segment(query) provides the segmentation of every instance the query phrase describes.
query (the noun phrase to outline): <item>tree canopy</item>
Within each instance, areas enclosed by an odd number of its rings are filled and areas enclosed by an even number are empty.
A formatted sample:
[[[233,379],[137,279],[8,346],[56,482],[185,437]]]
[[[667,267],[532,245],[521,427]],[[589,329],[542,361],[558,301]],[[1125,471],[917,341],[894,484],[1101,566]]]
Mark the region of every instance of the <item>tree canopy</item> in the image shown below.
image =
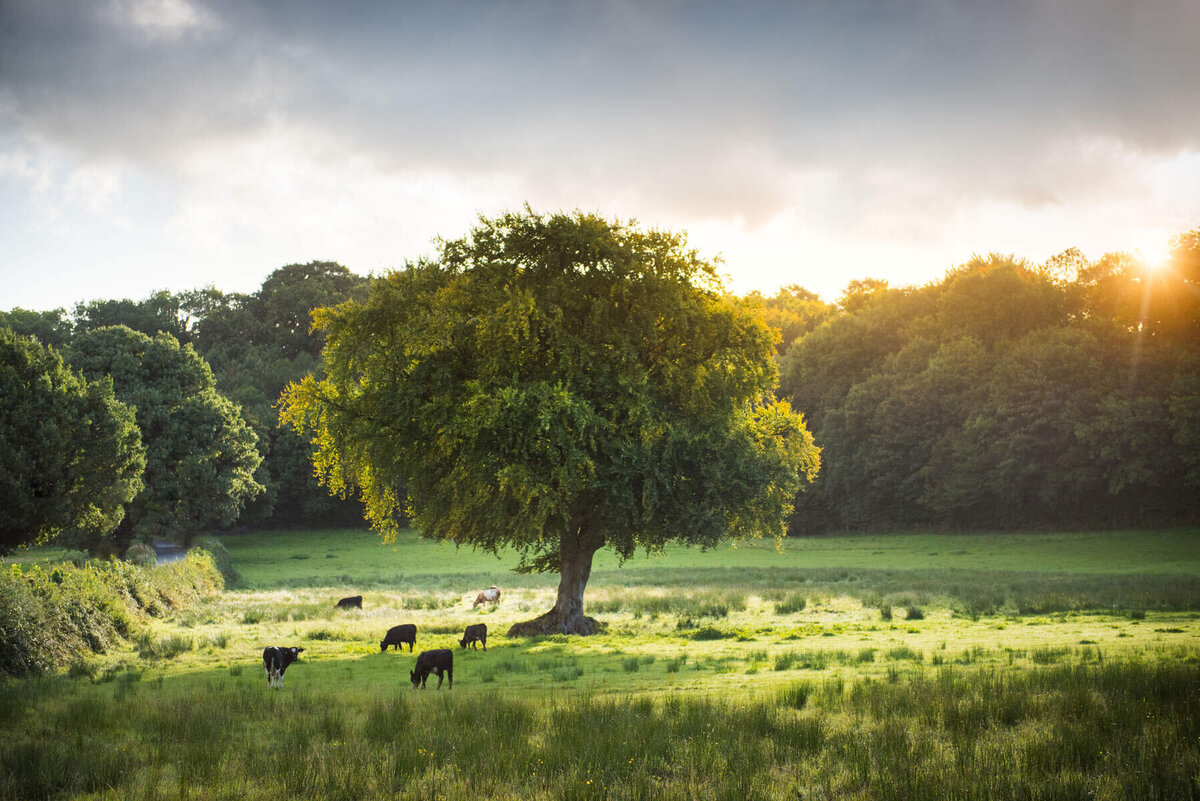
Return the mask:
[[[153,536],[184,537],[203,527],[228,525],[234,521],[244,504],[263,489],[252,477],[261,459],[256,449],[256,439],[235,405],[217,391],[211,371],[190,345],[182,346],[165,332],[151,337],[122,326],[99,328],[74,337],[70,351],[71,364],[91,378],[109,377],[118,398],[136,408],[136,420],[146,452],[144,487],[129,506],[118,534],[121,540]]]
[[[113,530],[122,519],[125,506],[142,487],[141,475],[146,460],[132,409],[115,398],[111,381],[105,377],[91,383],[65,365],[57,351],[0,327],[0,477],[0,552],[18,545],[38,543],[65,529],[85,529],[102,536]]]
[[[556,608],[533,624],[541,629],[586,633],[594,623],[583,615],[583,596],[594,552],[607,545],[626,558],[638,549],[659,550],[670,540],[712,546],[725,536],[780,535],[802,480],[816,475],[819,454],[800,416],[775,398],[774,333],[756,317],[723,299],[714,265],[686,247],[683,237],[579,213],[542,216],[529,210],[481,221],[466,238],[439,242],[438,255],[376,280],[365,303],[348,303],[315,313],[316,326],[326,334],[323,381],[311,376],[284,392],[282,418],[313,435],[317,471],[334,491],[358,490],[373,523],[387,532],[406,511],[423,535],[488,549],[516,548],[524,569],[561,572]]]
[[[782,359],[782,391],[810,419],[817,442],[824,447],[822,476],[798,502],[793,532],[924,527],[993,528],[1056,525],[1139,525],[1194,520],[1200,505],[1200,270],[1196,266],[1200,231],[1177,237],[1168,262],[1157,270],[1126,254],[1109,254],[1093,262],[1071,249],[1038,266],[1000,255],[976,258],[926,287],[893,289],[877,283],[865,294],[862,281],[851,284],[839,313],[796,341]]]

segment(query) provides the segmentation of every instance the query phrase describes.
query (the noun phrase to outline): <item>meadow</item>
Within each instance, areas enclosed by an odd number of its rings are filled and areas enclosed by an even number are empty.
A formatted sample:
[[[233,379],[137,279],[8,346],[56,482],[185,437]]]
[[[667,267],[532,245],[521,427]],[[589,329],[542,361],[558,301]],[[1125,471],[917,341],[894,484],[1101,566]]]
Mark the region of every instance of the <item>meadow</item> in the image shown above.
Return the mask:
[[[873,536],[743,543],[706,552],[682,548],[618,563],[601,555],[586,594],[589,613],[606,624],[598,636],[507,639],[505,630],[551,605],[556,577],[512,574],[516,559],[428,543],[405,531],[392,546],[363,531],[260,532],[223,538],[242,580],[205,603],[141,624],[129,646],[81,658],[59,674],[0,685],[0,798],[24,798],[443,798],[1163,798],[1200,798],[1200,529],[1144,532]],[[385,629],[403,621],[418,625],[417,648],[455,647],[454,689],[414,691],[407,678],[414,656],[378,650]],[[267,643],[305,647],[278,692],[267,690],[259,655]],[[488,623],[488,652],[457,649],[466,624]],[[498,607],[472,609],[475,591],[494,583],[505,591]],[[362,593],[364,609],[335,610],[337,598]]]

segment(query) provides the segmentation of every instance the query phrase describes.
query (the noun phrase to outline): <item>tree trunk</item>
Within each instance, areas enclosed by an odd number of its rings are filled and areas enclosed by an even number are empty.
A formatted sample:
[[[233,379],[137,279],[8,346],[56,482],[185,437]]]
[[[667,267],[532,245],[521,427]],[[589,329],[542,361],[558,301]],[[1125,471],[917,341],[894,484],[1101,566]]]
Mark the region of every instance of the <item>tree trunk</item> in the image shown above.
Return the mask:
[[[564,536],[560,545],[560,581],[555,605],[551,610],[535,619],[513,625],[507,633],[509,637],[532,636],[557,633],[587,635],[594,633],[600,625],[598,621],[584,615],[583,594],[589,579],[594,554],[604,543],[603,538],[590,535],[581,525],[577,530],[577,534]]]

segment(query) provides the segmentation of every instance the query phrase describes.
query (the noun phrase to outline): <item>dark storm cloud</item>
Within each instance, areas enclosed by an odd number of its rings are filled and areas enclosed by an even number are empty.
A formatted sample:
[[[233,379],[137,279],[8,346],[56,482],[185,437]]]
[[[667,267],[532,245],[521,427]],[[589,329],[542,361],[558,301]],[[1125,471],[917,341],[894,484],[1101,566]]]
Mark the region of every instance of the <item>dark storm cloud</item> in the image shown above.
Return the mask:
[[[927,176],[932,192],[992,196],[1027,205],[1053,202],[1095,167],[1055,155],[1056,141],[1110,139],[1134,151],[1167,153],[1200,146],[1200,50],[1192,42],[1200,24],[1200,3],[1044,2],[586,3],[422,3],[347,6],[324,2],[113,3],[4,2],[0,43],[0,113],[6,127],[79,153],[169,169],[193,148],[235,140],[281,124],[320,132],[339,144],[329,157],[362,156],[378,170],[433,169],[465,173],[510,172],[541,193],[573,206],[621,193],[705,215],[769,216],[795,188],[791,176],[824,168],[865,183],[873,169]]]

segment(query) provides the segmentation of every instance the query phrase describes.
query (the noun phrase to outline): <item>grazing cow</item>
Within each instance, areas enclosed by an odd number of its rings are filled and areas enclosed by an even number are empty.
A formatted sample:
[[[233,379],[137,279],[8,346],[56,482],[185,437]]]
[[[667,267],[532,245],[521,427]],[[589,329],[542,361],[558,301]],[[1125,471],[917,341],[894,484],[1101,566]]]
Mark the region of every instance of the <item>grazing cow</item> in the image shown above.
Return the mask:
[[[448,649],[435,649],[437,650],[424,651],[417,657],[416,668],[409,673],[414,689],[418,687],[424,688],[429,673],[436,672],[439,677],[437,689],[441,687],[444,671],[449,681],[449,688],[452,689],[453,683],[453,652]]]
[[[498,604],[500,598],[501,592],[499,588],[494,585],[487,590],[479,592],[472,607],[475,608],[482,604],[487,603]]]
[[[298,647],[289,647],[269,646],[264,649],[263,656],[264,668],[266,672],[269,688],[279,689],[282,683],[282,679],[288,665],[298,660],[298,654],[306,649]]]
[[[381,641],[381,652],[386,651],[389,646],[393,646],[398,647],[402,652],[404,642],[409,644],[411,653],[415,645],[416,627],[414,624],[403,624],[390,628],[387,632],[383,641]]]
[[[355,608],[362,609],[363,596],[361,595],[340,599],[335,606],[338,608]]]
[[[487,625],[481,623],[466,626],[464,638],[460,640],[460,646],[464,649],[469,643],[473,648],[477,648],[477,643],[481,643],[486,653]]]

